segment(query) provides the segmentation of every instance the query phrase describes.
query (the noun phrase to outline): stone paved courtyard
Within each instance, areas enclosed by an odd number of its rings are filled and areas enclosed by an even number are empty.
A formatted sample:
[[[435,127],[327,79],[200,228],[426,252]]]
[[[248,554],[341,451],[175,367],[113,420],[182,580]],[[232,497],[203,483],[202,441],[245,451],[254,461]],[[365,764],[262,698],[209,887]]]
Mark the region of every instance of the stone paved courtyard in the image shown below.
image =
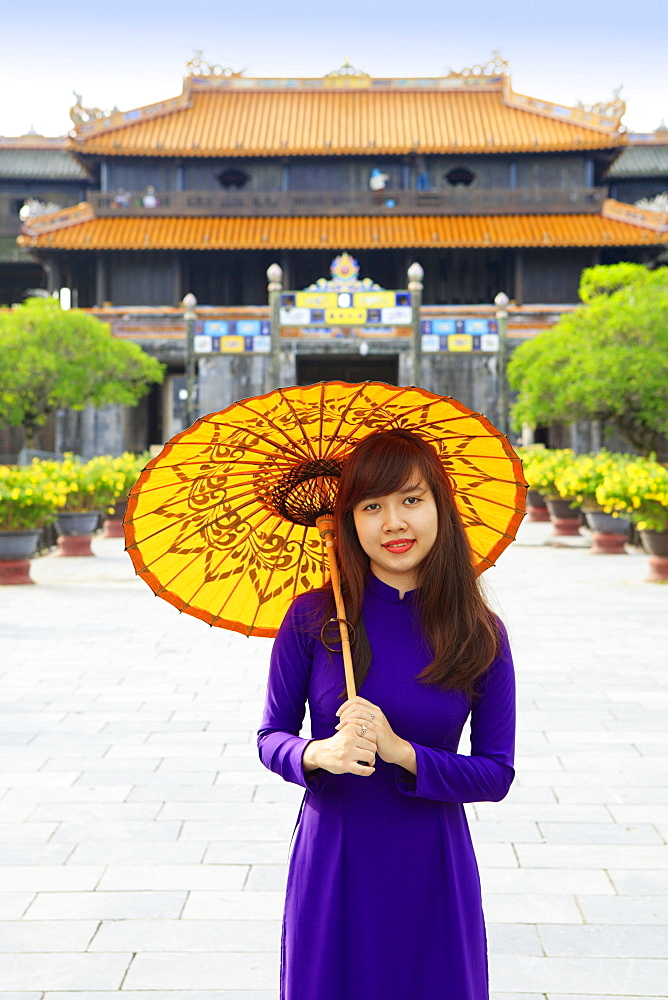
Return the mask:
[[[261,713],[270,641],[245,639],[179,615],[136,579],[119,540],[97,539],[95,559],[43,558],[32,567],[37,587],[1,588],[0,602],[0,1000],[111,1000],[118,995],[134,1000],[276,1000],[283,889],[288,848],[302,792],[263,769],[256,754],[255,736]],[[550,525],[524,523],[517,541],[485,579],[511,634],[519,683],[518,778],[504,803],[467,806],[481,868],[489,935],[491,988],[493,1000],[611,1000],[668,995],[668,587],[646,584],[647,557],[637,551],[624,556],[591,556],[586,549],[545,547]]]

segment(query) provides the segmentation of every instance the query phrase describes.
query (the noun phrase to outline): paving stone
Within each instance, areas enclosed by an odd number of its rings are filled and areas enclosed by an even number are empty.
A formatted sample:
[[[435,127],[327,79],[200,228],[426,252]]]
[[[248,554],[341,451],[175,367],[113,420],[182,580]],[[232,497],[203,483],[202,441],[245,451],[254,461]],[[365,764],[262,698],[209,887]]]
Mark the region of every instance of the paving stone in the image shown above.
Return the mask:
[[[191,892],[182,913],[183,919],[209,919],[248,920],[277,920],[282,918],[284,893],[280,891],[257,891],[253,892]]]
[[[173,890],[239,890],[245,887],[249,873],[249,866],[241,865],[195,865],[179,864],[175,865],[157,864],[151,865],[144,863],[132,865],[110,865],[106,870],[97,887],[99,891],[128,890],[156,890],[160,891]]]
[[[483,882],[488,892],[498,894],[506,892],[515,894],[524,893],[534,895],[538,894],[583,893],[612,896],[616,892],[606,873],[599,870],[581,869],[519,868],[512,869],[498,869],[492,868],[484,869]]]
[[[104,870],[102,866],[91,866],[43,865],[39,866],[21,865],[19,866],[4,866],[1,871],[2,887],[6,892],[16,891],[31,892],[48,891],[46,892],[93,890],[99,882]]]
[[[36,895],[30,892],[8,892],[0,891],[0,920],[15,920],[21,918]]]
[[[121,995],[122,1000],[278,1000],[278,990],[161,990],[158,996],[153,990],[124,990]],[[49,991],[44,996],[43,1000],[83,1000],[81,992],[53,992]],[[115,992],[90,992],[86,991],[85,1000],[119,1000],[119,994]],[[25,994],[13,995],[9,1000],[25,1000]],[[0,994],[0,1000],[3,1000],[4,995]]]
[[[668,939],[668,925],[645,925],[632,926],[627,924],[619,925],[590,924],[575,926],[540,924],[536,929],[545,952],[549,956],[641,958],[665,958]]]
[[[611,844],[530,844],[518,843],[516,847],[521,867],[537,867],[594,868],[603,869],[612,868],[647,869],[668,868],[668,846]]]
[[[607,873],[619,895],[659,895],[668,896],[668,871],[625,871],[617,869],[611,869]]]
[[[578,924],[583,922],[583,917],[574,895],[565,894],[519,894],[508,892],[497,894],[487,891],[483,883],[483,905],[487,920],[491,923],[519,923],[534,924],[546,922]]]
[[[0,848],[0,865],[4,866],[21,865],[47,865],[64,864],[73,853],[73,844],[35,844],[1,843]],[[0,871],[0,885],[3,875]]]
[[[281,920],[214,920],[210,919],[192,920],[154,920],[143,920],[103,921],[89,947],[91,951],[114,952],[208,952],[275,952],[280,946]]]
[[[175,952],[168,955],[161,953],[142,953],[134,959],[124,981],[124,987],[131,989],[144,989],[155,990],[179,988],[184,989],[198,988],[203,989],[270,989],[275,984],[278,973],[279,956],[263,952],[211,953],[207,955]]]
[[[609,822],[605,823],[550,822],[538,821],[541,834],[548,843],[597,845],[602,844],[664,844],[663,839],[652,825],[638,823],[634,824]]]
[[[84,842],[133,841],[175,841],[181,830],[181,824],[177,822],[123,821],[115,821],[106,823],[92,821],[77,823],[62,823],[53,834],[52,841],[74,843]]]
[[[86,990],[93,989],[119,989],[131,959],[130,955],[95,955],[60,952],[62,953],[0,955],[0,980],[5,988],[29,990],[64,989]]]
[[[147,891],[101,892],[96,891],[87,893],[77,892],[64,893],[60,892],[38,893],[24,915],[26,919],[42,920],[46,919],[135,918],[148,919],[152,917],[167,919],[180,917],[186,897],[186,892]]]
[[[605,996],[612,994],[632,997],[640,995],[656,997],[665,996],[665,985],[668,980],[668,960],[650,959],[595,958],[511,956],[490,956],[490,976],[494,976],[497,989],[537,991],[547,994],[566,991],[579,994]]]
[[[650,924],[668,925],[668,896],[616,896],[606,897],[600,896],[578,895],[578,903],[586,921],[593,924],[623,924],[627,925],[640,924],[652,925]]]
[[[69,920],[29,921],[31,920],[3,921],[0,936],[0,952],[16,953],[21,952],[39,953],[50,952],[85,952],[98,927],[98,921],[76,919]],[[120,951],[129,949],[109,949]]]
[[[71,852],[67,863],[71,865],[79,864],[144,865],[196,864],[202,862],[207,847],[207,843],[189,842],[128,842],[118,843],[82,843],[75,846],[67,845]]]

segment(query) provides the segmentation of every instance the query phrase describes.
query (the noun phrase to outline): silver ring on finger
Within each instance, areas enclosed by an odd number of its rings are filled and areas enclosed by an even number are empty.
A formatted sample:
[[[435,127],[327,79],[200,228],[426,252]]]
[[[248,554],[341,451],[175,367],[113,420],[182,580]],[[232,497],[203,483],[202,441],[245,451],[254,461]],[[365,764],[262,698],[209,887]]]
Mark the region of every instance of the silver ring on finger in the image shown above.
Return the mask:
[[[373,712],[371,712],[370,715],[370,719],[373,723],[373,721],[375,717],[375,713]]]
[[[361,728],[361,736],[364,736],[364,734],[366,731],[367,728],[364,724]]]

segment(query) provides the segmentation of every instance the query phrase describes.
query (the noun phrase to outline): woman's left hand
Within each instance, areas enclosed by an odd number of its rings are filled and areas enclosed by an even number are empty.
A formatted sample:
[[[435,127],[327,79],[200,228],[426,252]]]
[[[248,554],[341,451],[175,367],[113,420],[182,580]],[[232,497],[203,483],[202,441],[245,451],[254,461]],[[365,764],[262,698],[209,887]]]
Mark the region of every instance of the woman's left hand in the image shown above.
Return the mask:
[[[336,726],[337,730],[346,725],[351,724],[361,727],[366,726],[365,738],[376,741],[378,754],[386,763],[395,763],[402,755],[401,751],[406,741],[402,740],[392,729],[382,710],[378,706],[359,696],[346,700],[339,708],[336,713],[340,720]]]

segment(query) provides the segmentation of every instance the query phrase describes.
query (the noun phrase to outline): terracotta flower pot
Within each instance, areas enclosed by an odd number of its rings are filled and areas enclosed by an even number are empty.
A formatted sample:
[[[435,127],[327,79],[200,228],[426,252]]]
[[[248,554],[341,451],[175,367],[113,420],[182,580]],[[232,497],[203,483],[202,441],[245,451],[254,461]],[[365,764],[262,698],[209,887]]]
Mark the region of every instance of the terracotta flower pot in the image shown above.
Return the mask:
[[[59,551],[62,556],[94,556],[91,546],[91,533],[96,530],[100,516],[100,512],[67,512],[61,511],[56,522],[59,533],[58,540]]]
[[[11,531],[0,530],[0,585],[16,585],[35,584],[30,575],[30,560],[36,549],[41,533],[40,529]]]
[[[553,499],[547,498],[546,503],[554,529],[553,536],[576,536],[580,534],[580,510],[577,508],[571,508],[571,499]]]
[[[626,554],[625,544],[627,537],[630,523],[626,518],[617,517],[600,510],[585,510],[584,515],[587,523],[592,532],[592,544],[590,550],[590,554]]]
[[[127,497],[123,497],[114,504],[114,512],[107,517],[104,521],[104,537],[119,538],[124,538],[123,520],[127,504]]]
[[[660,532],[642,529],[639,533],[644,549],[650,554],[649,562],[650,572],[646,582],[668,583],[668,530]]]
[[[550,520],[550,515],[544,497],[538,492],[529,488],[527,491],[527,516],[530,521],[540,521],[545,522]]]

